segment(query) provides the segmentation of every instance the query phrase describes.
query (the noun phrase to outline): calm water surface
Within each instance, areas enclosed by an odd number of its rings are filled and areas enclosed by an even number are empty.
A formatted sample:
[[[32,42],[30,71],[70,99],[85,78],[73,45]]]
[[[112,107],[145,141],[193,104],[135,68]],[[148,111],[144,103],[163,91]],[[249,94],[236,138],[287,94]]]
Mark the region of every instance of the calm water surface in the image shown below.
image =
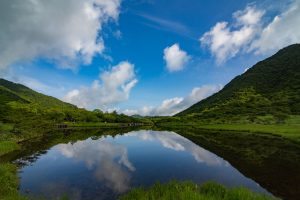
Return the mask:
[[[265,193],[269,193],[252,180],[246,177],[237,170],[226,161],[214,154],[195,144],[189,140],[173,132],[161,131],[134,131],[122,135],[97,137],[71,143],[63,144],[59,144],[51,148],[44,154],[40,155],[36,161],[21,168],[19,175],[21,179],[20,186],[20,191],[26,195],[41,196],[51,199],[66,194],[71,199],[77,200],[82,199],[117,199],[119,195],[136,186],[149,186],[158,181],[162,182],[166,182],[173,179],[182,180],[192,180],[198,183],[213,180],[228,186],[244,186],[249,188],[254,191]]]

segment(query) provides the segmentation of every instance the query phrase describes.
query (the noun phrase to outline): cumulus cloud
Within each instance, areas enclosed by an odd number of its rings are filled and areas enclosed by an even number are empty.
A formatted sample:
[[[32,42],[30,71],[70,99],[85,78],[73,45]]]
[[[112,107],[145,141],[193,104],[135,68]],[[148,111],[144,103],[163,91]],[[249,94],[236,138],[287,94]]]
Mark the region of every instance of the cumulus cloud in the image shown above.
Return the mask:
[[[0,1],[0,27],[1,31],[0,36],[0,68],[4,69],[16,62],[29,61],[42,57],[50,60],[59,62],[62,67],[70,68],[75,66],[79,62],[89,64],[95,54],[102,53],[105,47],[101,33],[103,24],[109,21],[118,19],[121,0],[89,0],[83,1],[75,0],[54,0],[48,1],[30,0],[26,1],[22,0],[15,0],[13,1]]]
[[[140,109],[136,110],[131,110],[127,109],[122,112],[128,115],[132,115],[137,114],[145,116],[147,115],[156,116],[170,116],[182,111],[187,108],[205,98],[222,89],[222,85],[205,85],[203,86],[194,88],[189,95],[183,98],[184,97],[177,97],[169,99],[164,100],[159,106],[155,107],[148,107],[146,106]]]
[[[219,22],[201,37],[200,41],[203,46],[208,48],[213,56],[215,57],[218,64],[222,64],[229,59],[235,57],[238,53],[245,52],[249,53],[254,52],[257,54],[269,54],[282,48],[289,45],[300,42],[300,0],[294,0],[289,6],[278,15],[274,17],[268,24],[262,17],[267,14],[267,11],[259,9],[254,6],[247,6],[244,10],[238,11],[233,14],[233,21],[230,25],[228,22]]]
[[[259,32],[260,26],[261,26],[260,22],[263,15],[265,11],[259,10],[252,6],[247,6],[245,10],[238,11],[233,14],[234,22],[233,26],[226,22],[219,22],[201,37],[200,40],[201,44],[208,47],[213,55],[215,56],[218,64],[220,64],[233,57],[243,49],[247,45],[252,41]]]
[[[183,69],[189,61],[191,57],[184,51],[180,49],[179,43],[178,45],[177,43],[173,45],[164,49],[164,55],[163,57],[166,63],[166,65],[167,69],[171,72],[179,71]]]
[[[115,66],[109,71],[103,72],[100,76],[100,80],[95,80],[90,87],[82,87],[78,89],[75,89],[67,93],[67,95],[62,99],[65,101],[76,105],[80,107],[89,109],[100,108],[106,110],[108,106],[111,106],[120,102],[128,100],[132,88],[133,88],[137,82],[137,80],[135,77],[134,65],[126,61],[124,61]]]
[[[263,54],[271,52],[282,48],[288,45],[295,43],[299,43],[300,41],[300,0],[295,0],[288,9],[288,10],[279,15],[275,16],[272,22],[269,23],[262,31],[259,38],[254,41],[251,46],[250,50],[255,50],[259,54]]]

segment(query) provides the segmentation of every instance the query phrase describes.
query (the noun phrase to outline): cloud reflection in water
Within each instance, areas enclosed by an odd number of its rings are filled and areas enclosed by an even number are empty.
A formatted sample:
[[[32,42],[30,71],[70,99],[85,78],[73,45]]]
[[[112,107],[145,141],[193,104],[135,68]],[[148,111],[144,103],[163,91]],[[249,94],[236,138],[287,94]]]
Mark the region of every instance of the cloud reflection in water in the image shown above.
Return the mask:
[[[200,163],[204,163],[210,166],[227,165],[228,165],[227,161],[226,161],[212,153],[199,146],[195,144],[189,140],[173,132],[165,131],[146,131],[142,130],[144,131],[137,131],[126,134],[126,136],[138,137],[140,139],[146,141],[158,141],[163,147],[171,149],[177,151],[185,151],[193,155],[194,159],[198,162]]]
[[[70,143],[66,144],[61,144],[57,146],[62,155],[68,158],[72,158],[78,161],[84,162],[89,169],[95,169],[95,176],[99,181],[103,181],[106,185],[112,189],[117,192],[123,192],[129,189],[130,181],[130,171],[135,171],[135,169],[131,162],[128,160],[128,156],[126,147],[119,144],[114,143],[106,138],[102,138],[98,140],[93,140],[89,139],[84,141],[80,141],[73,144]]]
[[[120,193],[127,191],[130,187],[131,173],[135,171],[135,168],[129,160],[126,145],[117,143],[119,137],[134,137],[140,140],[158,142],[162,147],[176,151],[184,151],[192,155],[197,162],[205,164],[209,166],[219,166],[221,165],[226,166],[228,163],[214,154],[200,147],[189,140],[173,132],[163,131],[134,131],[121,136],[117,136],[114,140],[112,137],[103,137],[97,140],[90,139],[83,141],[79,141],[75,143],[61,144],[56,147],[62,155],[80,162],[84,162],[86,166],[89,170],[94,170],[94,174],[98,181],[104,182],[106,186]]]

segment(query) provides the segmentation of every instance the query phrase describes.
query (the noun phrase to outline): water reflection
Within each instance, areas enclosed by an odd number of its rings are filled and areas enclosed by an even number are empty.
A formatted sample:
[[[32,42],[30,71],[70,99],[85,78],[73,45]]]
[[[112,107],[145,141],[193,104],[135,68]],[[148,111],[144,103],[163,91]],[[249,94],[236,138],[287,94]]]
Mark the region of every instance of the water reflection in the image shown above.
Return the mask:
[[[95,176],[99,181],[103,181],[106,185],[118,192],[122,192],[126,191],[129,187],[130,179],[130,175],[129,171],[134,171],[135,169],[131,162],[128,159],[127,148],[123,145],[117,144],[110,141],[105,138],[100,138],[102,139],[94,140],[88,139],[88,140],[76,142],[75,144],[67,143],[69,144],[61,144],[56,147],[62,154],[68,158],[72,158],[77,161],[84,162],[89,170],[94,169]]]
[[[228,163],[221,158],[199,146],[193,143],[189,140],[173,132],[165,131],[137,131],[124,135],[126,136],[137,137],[141,140],[150,141],[158,141],[163,147],[171,149],[177,151],[185,151],[193,155],[194,158],[197,162],[204,163],[211,166],[220,165],[227,165]]]
[[[158,181],[165,182],[173,179],[184,180],[190,180],[200,183],[213,180],[229,186],[238,186],[242,185],[250,188],[256,191],[263,192],[267,192],[250,179],[247,178],[234,168],[226,161],[216,155],[197,145],[185,138],[173,132],[161,131],[134,131],[126,134],[113,136],[91,137],[85,140],[63,144],[59,144],[49,149],[43,154],[38,155],[35,161],[29,165],[22,167],[20,174],[20,190],[25,194],[43,196],[51,199],[56,198],[64,194],[68,195],[70,199],[92,199],[116,199],[123,193],[133,187],[142,186],[149,186]]]

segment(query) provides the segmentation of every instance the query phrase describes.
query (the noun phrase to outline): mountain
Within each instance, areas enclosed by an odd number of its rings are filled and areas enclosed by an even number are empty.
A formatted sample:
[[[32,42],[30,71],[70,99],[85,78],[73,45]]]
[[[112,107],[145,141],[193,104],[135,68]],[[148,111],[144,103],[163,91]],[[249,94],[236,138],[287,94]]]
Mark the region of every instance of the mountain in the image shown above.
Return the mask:
[[[41,124],[46,124],[43,122],[55,122],[57,123],[65,121],[84,120],[89,111],[84,110],[80,109],[73,105],[62,101],[53,97],[41,94],[23,85],[11,82],[4,79],[0,79],[0,122],[4,123],[19,124],[24,124],[26,123],[31,125],[38,121]]]
[[[219,92],[195,104],[189,108],[177,114],[176,116],[192,116],[200,118],[212,119],[231,118],[252,120],[258,117],[267,117],[283,118],[287,115],[300,115],[300,44],[295,44],[282,49],[272,56],[256,64],[243,74],[236,77],[231,81]]]
[[[119,115],[115,112],[111,113],[104,113],[98,109],[94,111],[88,111],[84,109],[78,108],[72,104],[66,103],[56,98],[39,93],[23,85],[11,82],[4,79],[0,79],[0,123],[6,123],[19,125],[23,128],[25,123],[27,127],[32,127],[40,124],[41,128],[45,124],[49,124],[67,122],[139,122],[141,120],[123,115]]]
[[[15,101],[25,103],[34,103],[42,107],[49,108],[61,108],[63,107],[76,109],[77,107],[73,105],[62,101],[50,96],[44,95],[33,90],[21,84],[14,83],[6,80],[4,79],[0,79],[0,101],[1,105],[2,105],[9,102]]]

